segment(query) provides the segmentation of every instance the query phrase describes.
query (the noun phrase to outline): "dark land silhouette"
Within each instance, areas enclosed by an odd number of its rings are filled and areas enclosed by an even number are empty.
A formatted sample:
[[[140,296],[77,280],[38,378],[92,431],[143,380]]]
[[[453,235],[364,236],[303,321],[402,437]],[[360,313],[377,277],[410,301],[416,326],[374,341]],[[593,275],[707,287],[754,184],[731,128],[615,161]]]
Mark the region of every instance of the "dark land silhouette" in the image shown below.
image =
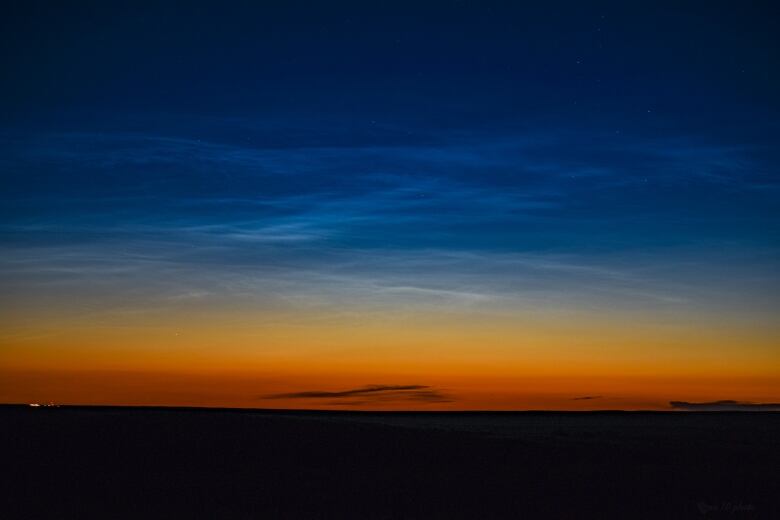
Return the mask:
[[[234,518],[249,519],[302,518],[561,518],[780,518],[780,412],[524,412],[388,413],[152,408],[83,407],[35,408],[9,405],[0,407],[1,518]]]

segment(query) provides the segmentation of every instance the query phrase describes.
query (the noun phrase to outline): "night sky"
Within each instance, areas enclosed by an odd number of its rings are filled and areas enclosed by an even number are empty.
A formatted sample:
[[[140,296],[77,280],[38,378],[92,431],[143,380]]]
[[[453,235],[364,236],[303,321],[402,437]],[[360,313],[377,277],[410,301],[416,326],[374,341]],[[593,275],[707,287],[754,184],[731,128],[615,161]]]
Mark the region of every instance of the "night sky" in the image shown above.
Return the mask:
[[[329,408],[501,409],[668,408],[670,401],[778,402],[780,398],[780,126],[780,24],[770,2],[444,2],[172,2],[144,7],[135,2],[58,3],[14,2],[0,24],[0,401]]]

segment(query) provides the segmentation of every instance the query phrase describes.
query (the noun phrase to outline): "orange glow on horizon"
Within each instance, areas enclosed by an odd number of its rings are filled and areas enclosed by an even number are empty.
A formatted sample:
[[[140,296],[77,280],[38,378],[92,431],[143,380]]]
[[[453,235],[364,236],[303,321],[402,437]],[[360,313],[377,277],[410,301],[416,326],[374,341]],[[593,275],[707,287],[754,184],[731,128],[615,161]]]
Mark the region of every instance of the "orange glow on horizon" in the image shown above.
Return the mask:
[[[774,331],[707,319],[657,323],[617,316],[563,315],[555,312],[472,318],[463,311],[320,319],[298,314],[266,324],[251,312],[210,312],[208,319],[187,313],[115,317],[91,324],[72,320],[35,331],[8,321],[0,352],[0,402],[52,402],[63,404],[163,405],[268,408],[474,410],[486,409],[667,409],[670,400],[707,401],[726,399],[776,402],[780,394],[779,366]],[[367,395],[333,399],[312,398],[266,399],[265,395],[311,391],[344,392],[368,385],[417,385],[427,387],[443,398]]]

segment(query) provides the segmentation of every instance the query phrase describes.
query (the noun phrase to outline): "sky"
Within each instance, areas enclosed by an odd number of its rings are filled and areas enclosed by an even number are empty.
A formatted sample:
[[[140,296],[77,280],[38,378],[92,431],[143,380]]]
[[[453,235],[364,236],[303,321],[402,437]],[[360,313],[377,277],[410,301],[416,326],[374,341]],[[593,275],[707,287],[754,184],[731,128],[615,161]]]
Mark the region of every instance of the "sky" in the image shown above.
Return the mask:
[[[692,409],[725,403],[750,408],[780,402],[780,100],[780,28],[770,2],[613,2],[197,2],[17,2],[0,23],[0,402],[18,402],[387,410]]]

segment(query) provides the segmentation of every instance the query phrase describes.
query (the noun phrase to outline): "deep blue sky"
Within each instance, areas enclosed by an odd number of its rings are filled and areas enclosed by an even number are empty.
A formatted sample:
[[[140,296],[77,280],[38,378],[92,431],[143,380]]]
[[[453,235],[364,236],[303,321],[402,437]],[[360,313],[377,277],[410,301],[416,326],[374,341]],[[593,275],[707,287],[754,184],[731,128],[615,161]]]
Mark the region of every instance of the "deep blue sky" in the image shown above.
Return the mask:
[[[137,305],[182,294],[241,299],[258,284],[289,302],[313,299],[373,300],[372,291],[396,288],[390,303],[403,305],[408,291],[454,299],[501,296],[541,305],[671,306],[673,312],[717,306],[770,319],[778,311],[779,129],[778,19],[770,3],[591,2],[450,2],[181,2],[142,7],[135,2],[56,3],[18,2],[2,14],[0,41],[3,65],[0,86],[0,205],[4,284],[13,297],[72,296],[76,284],[82,301],[101,306],[105,295],[128,290]]]

